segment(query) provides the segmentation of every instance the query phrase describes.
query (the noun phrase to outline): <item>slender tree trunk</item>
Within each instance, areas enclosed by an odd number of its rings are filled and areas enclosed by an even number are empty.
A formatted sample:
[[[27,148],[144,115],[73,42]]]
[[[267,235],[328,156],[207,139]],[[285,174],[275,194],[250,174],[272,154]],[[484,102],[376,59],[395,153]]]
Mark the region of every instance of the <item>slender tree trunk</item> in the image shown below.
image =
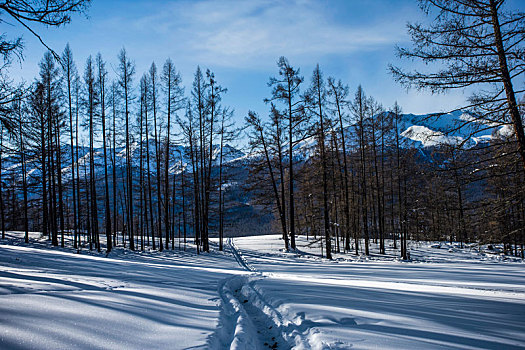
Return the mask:
[[[63,197],[62,174],[62,165],[61,159],[62,151],[61,147],[60,130],[60,126],[57,118],[55,126],[56,131],[55,134],[56,141],[56,145],[57,153],[56,151],[57,163],[57,181],[59,212],[59,220],[61,236],[61,247],[64,247],[64,232],[65,228],[64,211]]]
[[[383,112],[381,115],[381,204],[383,211],[382,215],[380,215],[381,225],[382,229],[381,246],[383,254],[386,254],[385,244],[386,226],[386,210],[385,199],[386,195],[385,186],[385,181],[384,158],[384,121],[385,115]]]
[[[146,91],[146,98],[144,106],[145,117],[146,149],[147,172],[148,190],[149,217],[150,229],[152,240],[154,240],[154,233],[153,210],[152,195],[151,176],[150,161],[149,138],[149,130],[148,109],[147,90]],[[147,236],[147,243],[149,247],[149,239],[150,233]],[[147,88],[147,82],[145,86]]]
[[[2,167],[3,143],[4,134],[3,129],[3,123],[0,127],[0,220],[1,220],[0,224],[0,228],[2,232],[2,239],[5,239],[5,211],[4,209],[3,190]]]
[[[81,203],[80,194],[80,182],[79,159],[80,161],[79,154],[79,97],[78,84],[75,90],[75,100],[76,104],[75,115],[75,146],[76,144],[75,151],[75,158],[76,162],[74,163],[76,166],[76,182],[77,180],[76,186],[77,196],[76,194],[77,201],[77,205],[78,213],[77,222],[80,227],[81,214],[81,210],[80,201]],[[80,248],[80,233],[77,234],[78,243]],[[76,231],[78,232],[78,226]]]
[[[288,252],[289,248],[289,244],[288,235],[286,231],[286,220],[283,207],[285,203],[280,201],[276,183],[269,155],[267,146],[262,129],[261,127],[260,132],[260,136],[264,151],[265,157],[269,172],[276,201],[279,215],[283,232],[283,236],[285,243],[285,248]],[[281,182],[281,186],[284,187],[284,179],[281,177]],[[284,201],[284,188],[282,188],[282,195]],[[283,175],[282,165],[280,166],[281,172],[282,177]],[[280,148],[280,144],[278,147]]]
[[[19,112],[19,126],[20,148],[20,152],[22,171],[22,185],[24,205],[24,229],[25,235],[24,237],[25,243],[29,243],[29,238],[28,217],[28,206],[27,183],[26,163],[25,159],[24,138],[23,136],[24,131],[23,128],[22,116]],[[19,99],[19,109],[20,113],[21,106],[21,102]]]
[[[336,171],[340,171],[340,166],[336,169],[335,162],[335,157],[339,158],[337,154],[336,137],[335,132],[332,132],[331,146],[331,157],[332,179],[333,203],[332,208],[334,215],[334,223],[332,226],[335,234],[336,240],[335,239],[336,247],[336,252],[340,253],[339,227],[338,208],[337,192],[336,175]]]
[[[222,180],[222,175],[223,155],[223,151],[224,129],[224,116],[223,114],[221,125],[220,151],[219,170],[219,184],[218,182],[219,190],[219,250],[222,251],[223,249],[223,215]]]
[[[280,180],[281,201],[280,204],[281,210],[280,215],[283,232],[283,237],[285,241],[285,247],[288,252],[289,248],[289,238],[287,229],[286,212],[286,203],[285,180],[284,173],[283,156],[281,140],[282,131],[279,117],[275,117],[276,135],[276,144],[278,155],[278,161]],[[265,152],[269,166],[271,166],[269,155],[267,149]],[[278,205],[279,203],[279,197],[276,191],[276,197]],[[271,173],[273,177],[273,170]]]
[[[182,151],[180,154],[181,181],[181,185],[182,203],[182,215],[183,225],[184,245],[184,251],[186,248],[186,241],[187,237],[186,226],[186,217],[185,190],[185,184],[184,173],[183,162]]]
[[[205,186],[207,177],[206,170],[207,170],[206,161],[207,157],[206,156],[205,123],[205,113],[203,103],[199,101],[199,114],[200,132],[199,136],[200,140],[199,147],[199,154],[200,162],[199,166],[200,170],[200,205],[201,203],[200,212],[200,221],[201,225],[200,230],[200,240],[202,251],[206,251],[205,247],[206,235],[205,229],[208,223],[207,218],[205,214],[206,200],[206,190]],[[211,148],[209,151],[212,152]]]
[[[192,131],[190,131],[189,141],[190,143],[190,153],[192,165],[192,169],[194,180],[194,211],[193,215],[194,217],[194,239],[197,251],[198,255],[200,251],[199,233],[200,229],[200,222],[199,224],[200,217],[199,213],[200,209],[199,198],[199,182],[198,167],[197,160],[198,156],[195,152],[194,148],[194,142],[195,142]]]
[[[396,143],[396,151],[397,171],[398,179],[397,177],[398,201],[398,209],[399,213],[398,224],[398,228],[400,236],[401,257],[406,260],[406,255],[403,235],[404,229],[404,210],[403,206],[404,200],[402,195],[401,186],[402,177],[401,170],[400,148],[399,133],[399,127],[398,123],[400,116],[396,110],[395,121]]]
[[[139,137],[140,147],[139,158],[140,156],[139,165],[139,186],[140,196],[139,200],[141,212],[139,216],[140,224],[140,240],[141,251],[144,251],[144,226],[148,227],[147,226],[147,208],[145,192],[144,185],[144,176],[143,171],[144,167],[143,162],[143,118],[144,100],[144,96],[141,97],[140,116],[140,122],[139,131],[140,135]],[[146,223],[146,225],[143,224]]]
[[[174,250],[175,227],[175,205],[171,205],[171,213],[172,211],[171,218],[171,222],[172,224],[170,225],[171,231],[171,242],[172,250]],[[173,188],[171,197],[172,201],[172,203],[175,203],[176,199],[176,177],[174,174],[173,177],[172,188]],[[178,242],[178,247],[180,251],[180,214],[179,216],[179,220],[178,227],[179,231]]]
[[[129,241],[129,246],[131,250],[135,249],[134,235],[133,228],[133,217],[134,213],[133,206],[133,196],[132,163],[132,159],[130,143],[129,122],[129,116],[128,81],[127,77],[129,72],[125,71],[124,74],[124,86],[125,108],[125,118],[126,146],[127,180],[127,192],[128,196],[127,201],[128,212],[127,219],[127,226]]]
[[[93,100],[94,96],[93,86],[90,86],[89,107],[89,122],[90,152],[90,183],[91,205],[91,215],[93,234],[95,240],[95,244],[98,251],[100,251],[100,244],[98,226],[98,218],[96,186],[94,152],[94,105]]]
[[[395,165],[391,164],[392,166],[390,172],[390,207],[391,215],[390,220],[391,230],[393,238],[393,249],[396,250],[397,248],[397,243],[395,225],[395,217],[394,200],[395,196],[394,195],[394,179],[393,175],[394,171],[394,166]]]
[[[113,113],[112,118],[113,116],[112,139],[112,186],[113,208],[113,216],[114,230],[113,235],[114,243],[116,246],[117,242],[118,223],[117,218],[117,191],[116,168],[116,109],[115,92],[115,88],[116,87],[112,86],[112,107]]]
[[[72,92],[71,89],[71,72],[70,70],[71,66],[69,63],[66,67],[67,69],[66,73],[67,77],[67,88],[68,102],[69,116],[70,138],[71,165],[72,180],[73,210],[73,226],[74,244],[74,248],[77,249],[78,232],[77,211],[77,205],[75,175],[75,167],[74,144],[73,121]]]
[[[93,248],[93,236],[92,232],[91,211],[91,193],[88,179],[87,170],[87,165],[84,157],[84,181],[86,197],[86,216],[87,234],[89,241],[89,249],[92,250]]]
[[[52,244],[57,247],[58,245],[57,218],[57,214],[56,210],[57,206],[56,199],[56,176],[55,157],[54,153],[56,152],[54,144],[54,132],[53,134],[54,126],[54,121],[52,117],[51,112],[49,110],[48,135],[48,148],[50,152],[50,156],[48,157],[50,173],[51,197],[51,205],[50,212],[52,239]],[[49,102],[47,107],[51,109],[51,102]]]
[[[205,175],[205,154],[204,127],[204,116],[201,86],[199,82],[198,97],[199,127],[199,143],[198,154],[200,165],[198,163],[198,169],[200,169],[200,181],[199,185],[200,201],[201,207],[200,205],[199,211],[200,211],[199,215],[201,219],[199,228],[201,240],[200,241],[203,251],[207,251],[204,247],[206,238],[204,230],[207,224],[204,209],[205,205],[205,190],[204,185],[206,176]]]
[[[372,124],[373,125],[372,130],[373,139],[372,141],[374,157],[375,178],[377,193],[376,202],[377,208],[377,219],[379,226],[379,246],[380,254],[385,254],[384,240],[383,211],[380,192],[381,190],[379,178],[379,168],[378,163],[377,148],[376,144],[377,140],[375,134],[376,130],[375,129],[375,122],[373,119]]]
[[[318,108],[320,124],[319,137],[319,142],[321,157],[323,185],[323,207],[324,227],[325,239],[326,259],[332,259],[330,231],[330,222],[328,206],[328,190],[327,169],[327,165],[325,145],[325,136],[324,117],[322,107],[321,84],[321,78],[318,65],[317,65],[316,83]],[[291,135],[290,140],[291,142]]]
[[[365,146],[364,129],[364,110],[363,105],[364,101],[360,98],[359,105],[359,112],[360,118],[359,125],[360,131],[359,135],[360,139],[361,166],[361,177],[362,205],[363,225],[365,244],[365,254],[369,256],[369,242],[368,219],[367,199],[366,168]]]
[[[152,83],[152,95],[153,109],[154,131],[155,146],[156,164],[156,176],[157,198],[157,230],[159,238],[159,250],[162,251],[163,249],[162,241],[161,220],[160,221],[161,213],[161,199],[160,172],[160,167],[159,136],[161,136],[157,134],[157,126],[156,103],[156,87],[155,76],[154,71],[151,75]],[[152,248],[156,249],[155,237],[152,233]]]
[[[337,92],[334,86],[331,90],[334,92],[340,131],[341,135],[341,139],[343,154],[344,176],[344,190],[345,200],[344,204],[345,222],[346,222],[345,229],[345,250],[348,251],[350,250],[350,203],[349,199],[348,170],[346,145],[345,136],[345,132],[344,128],[339,95],[338,96]]]
[[[106,126],[105,103],[105,90],[104,81],[105,77],[100,73],[99,83],[100,81],[101,101],[101,112],[103,144],[104,169],[105,187],[105,225],[107,245],[107,253],[111,252],[113,244],[112,243],[112,236],[110,202],[109,186],[108,173],[107,150],[106,137]]]
[[[503,43],[500,27],[498,11],[499,4],[500,3],[494,0],[490,0],[491,18],[491,22],[493,27],[494,33],[495,44],[498,56],[499,64],[499,73],[503,83],[507,99],[508,109],[512,119],[514,130],[518,145],[518,150],[520,154],[524,169],[525,171],[525,136],[524,129],[520,113],[519,112],[513,87],[508,67],[505,49]]]
[[[165,163],[164,176],[165,190],[164,197],[165,201],[164,212],[164,219],[166,240],[165,241],[166,246],[165,247],[167,250],[169,247],[169,234],[170,230],[169,209],[169,170],[170,148],[170,138],[171,116],[171,91],[172,85],[171,70],[168,70],[168,75],[167,79],[168,83],[167,102],[167,129],[165,155]]]
[[[294,251],[296,249],[295,234],[295,214],[294,191],[294,182],[293,159],[293,121],[291,89],[292,81],[288,78],[288,95],[289,129],[289,193],[289,212],[290,210],[289,220],[291,247]]]

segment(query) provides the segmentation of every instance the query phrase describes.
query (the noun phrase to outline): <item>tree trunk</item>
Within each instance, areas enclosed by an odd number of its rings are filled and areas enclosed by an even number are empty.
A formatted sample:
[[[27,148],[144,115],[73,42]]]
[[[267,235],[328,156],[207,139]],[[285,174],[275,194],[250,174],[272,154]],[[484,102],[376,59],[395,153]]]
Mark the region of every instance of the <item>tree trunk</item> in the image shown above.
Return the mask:
[[[494,32],[494,36],[499,62],[499,73],[503,83],[507,99],[508,108],[512,119],[514,130],[518,145],[518,150],[520,154],[524,171],[525,169],[525,135],[522,120],[518,108],[510,74],[508,68],[505,49],[503,45],[502,37],[500,29],[500,25],[497,11],[498,7],[495,0],[490,0],[491,20]]]

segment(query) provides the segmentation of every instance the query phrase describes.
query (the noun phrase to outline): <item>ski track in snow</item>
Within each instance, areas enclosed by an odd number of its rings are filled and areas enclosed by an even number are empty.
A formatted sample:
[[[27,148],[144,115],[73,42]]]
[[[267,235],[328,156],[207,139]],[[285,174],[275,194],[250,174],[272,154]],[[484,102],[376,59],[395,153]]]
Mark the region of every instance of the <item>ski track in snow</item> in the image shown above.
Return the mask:
[[[251,274],[247,276],[236,275],[226,279],[219,285],[219,292],[222,302],[222,309],[218,328],[210,344],[214,348],[237,350],[289,349],[310,349],[306,336],[308,330],[297,325],[292,321],[284,318],[282,314],[265,299],[263,292],[258,289],[256,285],[257,281],[266,277],[263,273],[252,267],[231,239],[228,239],[228,246],[231,253],[240,266]]]

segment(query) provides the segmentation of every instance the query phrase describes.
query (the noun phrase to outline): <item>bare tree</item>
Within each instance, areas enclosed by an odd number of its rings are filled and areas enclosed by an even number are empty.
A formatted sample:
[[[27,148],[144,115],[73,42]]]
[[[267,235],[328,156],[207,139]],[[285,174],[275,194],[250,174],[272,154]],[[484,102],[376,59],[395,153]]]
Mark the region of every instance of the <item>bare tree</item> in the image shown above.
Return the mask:
[[[320,151],[322,174],[323,211],[325,240],[326,258],[328,259],[332,259],[331,244],[331,229],[328,205],[328,190],[327,167],[327,158],[325,146],[325,122],[326,116],[323,111],[326,106],[326,89],[319,65],[317,65],[313,73],[312,80],[310,88],[306,92],[304,98],[308,111],[313,114],[316,118],[319,118],[319,123],[316,132],[318,139],[318,146]]]
[[[286,112],[288,120],[289,166],[289,222],[291,245],[291,249],[296,249],[295,238],[295,211],[294,188],[293,153],[294,137],[294,133],[300,123],[301,114],[303,110],[302,100],[297,98],[300,92],[300,85],[304,79],[300,74],[299,70],[293,68],[285,57],[280,57],[277,63],[279,70],[279,78],[271,78],[268,84],[272,89],[271,98],[265,100],[266,102],[273,101],[279,101],[286,105]]]
[[[78,240],[78,234],[77,201],[76,180],[75,169],[75,148],[73,126],[73,82],[76,75],[77,74],[72,52],[68,43],[67,44],[62,55],[62,64],[64,80],[66,84],[69,119],[70,146],[71,168],[71,177],[73,201],[73,224],[74,244],[74,248],[77,248]]]
[[[101,121],[101,129],[103,144],[104,177],[104,181],[105,189],[104,193],[105,221],[106,240],[107,254],[112,250],[112,232],[110,203],[109,184],[108,174],[107,145],[106,138],[107,140],[106,127],[106,93],[107,71],[105,67],[105,63],[102,58],[100,52],[96,57],[98,94],[100,99]]]
[[[184,90],[182,86],[182,79],[180,73],[177,72],[172,61],[168,58],[163,67],[162,81],[166,95],[167,119],[167,127],[164,172],[164,183],[165,187],[164,196],[164,217],[166,241],[166,249],[168,249],[170,227],[169,222],[169,181],[170,141],[172,114],[176,112],[183,107],[184,99]]]
[[[119,63],[118,70],[118,81],[124,104],[125,131],[126,147],[126,165],[127,199],[127,214],[126,227],[129,239],[130,249],[134,250],[135,248],[134,240],[133,219],[134,212],[133,209],[133,183],[132,178],[133,174],[132,169],[132,159],[130,143],[130,122],[129,117],[132,85],[132,79],[135,72],[134,64],[128,58],[126,50],[123,47],[118,56]]]

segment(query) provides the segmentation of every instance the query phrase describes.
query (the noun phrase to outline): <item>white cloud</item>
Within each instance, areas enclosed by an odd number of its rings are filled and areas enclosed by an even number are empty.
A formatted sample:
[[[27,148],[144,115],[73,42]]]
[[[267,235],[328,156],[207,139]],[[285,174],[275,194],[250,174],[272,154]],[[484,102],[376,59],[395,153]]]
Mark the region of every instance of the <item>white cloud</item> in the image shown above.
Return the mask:
[[[357,51],[370,50],[387,45],[392,46],[405,32],[402,20],[382,21],[371,22],[363,27],[362,18],[359,24],[351,25],[352,15],[348,13],[348,23],[336,22],[323,3],[308,0],[278,1],[255,0],[251,1],[237,1],[231,0],[218,2],[210,0],[177,2],[160,7],[158,13],[137,19],[133,24],[134,29],[148,28],[166,40],[166,44],[185,55],[191,61],[231,67],[258,67],[264,60],[274,62],[277,57],[284,55],[301,61],[312,56],[339,54],[349,54]]]

